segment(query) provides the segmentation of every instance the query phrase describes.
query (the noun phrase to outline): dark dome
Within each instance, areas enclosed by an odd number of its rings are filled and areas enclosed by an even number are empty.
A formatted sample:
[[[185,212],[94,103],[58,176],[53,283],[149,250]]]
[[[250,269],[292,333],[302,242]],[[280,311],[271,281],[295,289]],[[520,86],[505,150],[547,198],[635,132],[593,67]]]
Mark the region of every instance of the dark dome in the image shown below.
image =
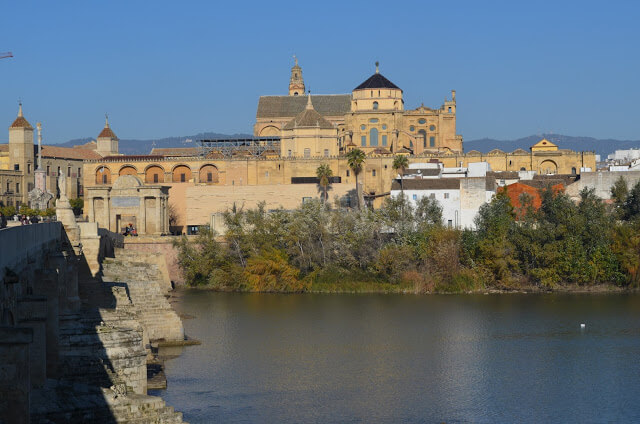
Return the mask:
[[[380,73],[375,73],[369,78],[353,90],[374,89],[386,88],[389,89],[401,89],[390,81]]]

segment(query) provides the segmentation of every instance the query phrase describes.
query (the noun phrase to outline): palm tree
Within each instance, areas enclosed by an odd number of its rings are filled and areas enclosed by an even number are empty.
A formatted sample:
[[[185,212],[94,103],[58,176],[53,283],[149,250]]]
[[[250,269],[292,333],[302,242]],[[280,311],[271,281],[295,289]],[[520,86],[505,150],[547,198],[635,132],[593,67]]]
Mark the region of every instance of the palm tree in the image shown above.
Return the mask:
[[[403,175],[405,171],[405,170],[409,165],[408,159],[406,156],[402,155],[395,155],[393,161],[392,168],[396,171],[400,170],[401,188],[401,194],[404,195],[403,190]]]
[[[358,208],[361,209],[362,205],[361,204],[360,197],[358,193],[358,175],[362,170],[363,164],[366,157],[365,153],[361,150],[356,148],[350,151],[346,154],[348,165],[354,173],[356,181],[356,192]]]
[[[331,183],[331,177],[333,176],[333,172],[328,164],[321,164],[316,171],[316,175],[319,181],[319,185],[323,188],[324,198],[324,202],[327,203],[327,191],[328,187]]]

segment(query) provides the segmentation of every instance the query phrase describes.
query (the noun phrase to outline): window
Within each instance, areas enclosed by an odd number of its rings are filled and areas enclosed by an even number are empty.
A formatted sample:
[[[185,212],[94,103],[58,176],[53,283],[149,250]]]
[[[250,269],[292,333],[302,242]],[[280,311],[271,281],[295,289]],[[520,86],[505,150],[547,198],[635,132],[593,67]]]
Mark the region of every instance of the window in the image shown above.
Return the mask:
[[[107,184],[107,176],[108,175],[104,174],[102,176],[102,182],[103,184]]]
[[[378,110],[378,106],[379,106],[378,102],[373,102],[373,110]]]
[[[304,157],[306,158],[310,158],[310,148],[305,148],[304,151]]]
[[[575,167],[572,167],[571,171],[572,175],[576,175],[577,173],[577,171]]]
[[[67,177],[71,177],[71,168],[72,167],[68,166],[67,173]]]
[[[376,171],[374,168],[372,171],[372,176],[375,177],[376,175]]]
[[[415,194],[413,194],[412,197],[413,200],[417,200],[417,195]]]
[[[292,155],[292,150],[288,150],[288,157],[291,157]]]
[[[435,131],[436,129],[435,125],[430,125],[429,130],[431,131]]]
[[[61,168],[59,167],[57,167],[57,171],[56,176],[60,175]]]
[[[183,173],[181,173],[180,176],[180,182],[185,182],[186,180],[186,175]]]
[[[382,135],[382,146],[387,146],[387,135]]]
[[[526,171],[526,168],[525,167],[521,167],[520,170],[521,171]]]
[[[7,182],[6,185],[6,192],[10,192],[11,191],[10,188],[10,182]]]
[[[368,121],[371,123],[377,123],[379,122],[378,118],[372,118]]]
[[[303,196],[302,201],[303,204],[311,201],[312,199],[312,197],[304,197]]]
[[[31,164],[27,164],[27,173],[31,173]]]
[[[207,175],[207,182],[212,182],[213,178],[213,176],[212,172],[208,172]]]
[[[452,220],[448,220],[448,227],[451,228],[452,228],[453,224],[452,226],[453,223]]]
[[[435,147],[435,138],[436,137],[432,136],[430,137],[429,138],[429,143],[430,147]]]
[[[387,165],[385,163],[384,168],[385,169],[387,169]]]
[[[20,183],[16,183],[16,193],[20,193]]]
[[[370,146],[378,146],[378,131],[376,128],[372,128],[370,131]]]
[[[346,176],[349,177],[350,176],[350,172],[348,169],[346,172]]]
[[[415,131],[415,127],[412,125],[413,126],[409,126],[411,127],[409,128],[411,132]]]
[[[19,170],[19,164],[14,164],[14,170],[17,171]]]
[[[425,124],[426,122],[427,121],[423,118],[422,118],[418,120],[418,123],[421,124]]]
[[[452,108],[450,107],[448,107],[448,113],[452,113]]]
[[[80,178],[81,178],[81,170],[80,166],[77,170],[77,177]]]
[[[449,193],[444,193],[444,199],[449,199]]]
[[[423,129],[422,129],[418,132],[421,137],[423,141],[423,148],[426,148],[427,146],[426,135],[426,131]]]
[[[329,149],[324,149],[324,156],[327,157],[329,156]]]
[[[158,183],[158,174],[154,174],[153,177],[153,181],[154,183]]]
[[[46,174],[49,175],[50,175],[50,167],[51,166],[47,165],[46,170]]]
[[[430,199],[435,199],[435,193],[431,193],[429,196]]]
[[[28,183],[28,192],[32,191],[34,187],[34,184],[32,183]]]
[[[267,171],[265,171],[265,178],[268,178],[269,176],[269,172]]]
[[[366,136],[364,135],[362,136],[361,137],[361,146],[364,146],[362,147],[366,146]]]
[[[383,130],[386,130],[387,129],[387,125],[385,124],[383,124],[382,127]]]
[[[367,127],[363,124],[363,126],[362,124],[360,128],[362,129],[360,130],[365,130],[366,128]]]

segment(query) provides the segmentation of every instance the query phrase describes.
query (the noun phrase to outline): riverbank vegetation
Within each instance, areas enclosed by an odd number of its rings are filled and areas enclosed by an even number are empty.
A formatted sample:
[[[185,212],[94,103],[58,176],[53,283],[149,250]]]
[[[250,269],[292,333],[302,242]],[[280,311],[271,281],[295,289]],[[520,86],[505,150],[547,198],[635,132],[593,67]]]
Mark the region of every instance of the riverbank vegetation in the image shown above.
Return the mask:
[[[226,233],[219,236],[208,230],[201,231],[194,242],[184,237],[176,243],[187,284],[221,290],[270,292],[464,292],[484,290],[561,290],[569,288],[591,290],[604,287],[637,288],[640,280],[640,184],[629,190],[620,180],[612,189],[614,201],[611,205],[604,204],[590,189],[580,192],[580,201],[575,203],[565,193],[542,190],[542,205],[536,211],[527,195],[520,199],[523,207],[514,208],[505,194],[499,194],[489,203],[482,206],[477,217],[475,231],[451,229],[443,226],[441,208],[435,200],[423,198],[413,204],[403,195],[387,199],[379,210],[333,209],[321,201],[310,201],[293,211],[277,210],[268,212],[263,205],[251,210],[236,209],[225,214]]]

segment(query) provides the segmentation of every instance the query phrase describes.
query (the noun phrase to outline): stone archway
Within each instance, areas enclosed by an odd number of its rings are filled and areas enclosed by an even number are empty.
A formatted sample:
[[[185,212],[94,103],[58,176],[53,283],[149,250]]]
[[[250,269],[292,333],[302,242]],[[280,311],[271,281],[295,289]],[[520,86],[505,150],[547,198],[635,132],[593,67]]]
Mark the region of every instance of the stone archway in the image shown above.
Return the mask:
[[[119,176],[128,175],[137,175],[137,170],[134,166],[130,165],[125,165],[119,169]]]
[[[209,184],[217,184],[219,181],[219,172],[217,167],[211,164],[206,164],[200,168],[199,175],[199,182]]]
[[[191,169],[187,166],[182,164],[175,167],[172,172],[172,182],[189,182],[192,177]]]
[[[145,171],[145,183],[155,184],[164,182],[164,169],[158,165],[150,165]]]
[[[548,174],[557,174],[558,170],[558,167],[556,163],[552,160],[547,159],[541,162],[539,168],[539,173],[543,175]]]
[[[97,185],[106,184],[111,184],[111,173],[110,169],[104,166],[102,166],[97,169],[95,174],[96,176],[95,182]]]
[[[265,127],[260,131],[259,137],[275,137],[280,136],[280,129],[274,126],[270,125]]]

